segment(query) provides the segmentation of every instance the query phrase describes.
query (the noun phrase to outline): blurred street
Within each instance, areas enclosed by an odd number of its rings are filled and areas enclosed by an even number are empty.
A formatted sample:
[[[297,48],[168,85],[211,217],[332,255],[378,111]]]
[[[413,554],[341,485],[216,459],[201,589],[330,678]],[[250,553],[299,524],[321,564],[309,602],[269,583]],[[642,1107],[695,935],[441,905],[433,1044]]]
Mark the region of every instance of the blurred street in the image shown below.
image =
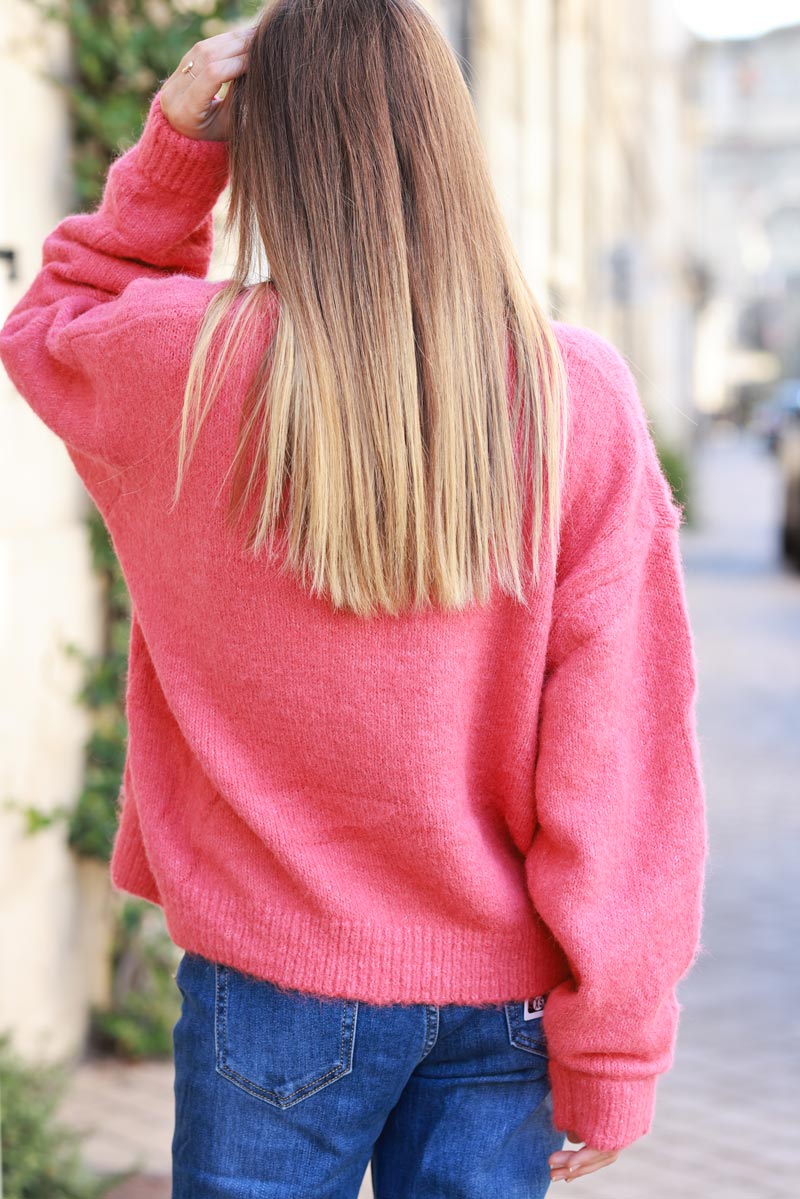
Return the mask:
[[[578,1193],[601,1199],[679,1199],[689,1195],[712,1199],[789,1199],[797,1193],[800,1153],[796,1129],[800,1036],[800,978],[791,969],[800,932],[800,896],[793,873],[800,851],[800,578],[783,566],[778,555],[779,478],[775,463],[750,436],[722,427],[710,433],[699,456],[695,487],[696,526],[683,530],[683,553],[701,679],[700,731],[708,796],[711,856],[707,887],[704,953],[680,991],[683,1013],[675,1068],[660,1081],[656,1122],[652,1133],[627,1150],[613,1166],[578,1181]],[[101,1167],[121,1168],[137,1159],[141,1169],[162,1177],[169,1169],[172,1067],[127,1067],[129,1100],[114,1097],[127,1069],[116,1064],[102,1077],[92,1065],[79,1073],[65,1111],[85,1127],[94,1114],[99,1131],[87,1144],[87,1157]],[[117,1192],[127,1199],[168,1199],[169,1186],[151,1178]]]

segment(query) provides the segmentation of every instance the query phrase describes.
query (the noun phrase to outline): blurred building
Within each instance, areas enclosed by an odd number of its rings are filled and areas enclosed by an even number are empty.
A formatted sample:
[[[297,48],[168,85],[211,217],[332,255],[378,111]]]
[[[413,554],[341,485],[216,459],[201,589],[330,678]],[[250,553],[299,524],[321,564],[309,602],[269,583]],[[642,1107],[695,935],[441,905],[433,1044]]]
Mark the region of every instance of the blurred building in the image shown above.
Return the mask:
[[[495,180],[522,264],[537,294],[560,319],[587,324],[610,337],[628,357],[660,439],[686,449],[693,435],[692,368],[695,291],[691,269],[693,156],[691,116],[683,97],[682,67],[693,39],[676,17],[670,0],[491,0],[446,0],[439,9],[455,45],[468,61],[467,68]]]
[[[560,319],[590,325],[611,338],[629,359],[659,437],[680,447],[692,437],[692,331],[696,289],[692,266],[692,130],[681,93],[682,65],[691,43],[664,0],[426,0],[459,55],[473,94],[489,160],[507,222],[529,280],[547,310]],[[0,773],[3,797],[45,809],[73,802],[80,788],[87,723],[75,700],[82,674],[62,649],[69,640],[90,653],[100,648],[101,604],[82,519],[87,500],[62,444],[43,427],[2,376],[0,383],[3,506],[0,651],[2,665]],[[0,1028],[11,1028],[21,1048],[58,1054],[81,1045],[89,1002],[104,1000],[108,985],[101,928],[105,910],[102,885],[66,848],[61,824],[27,838],[20,813],[0,808],[2,963],[5,981],[0,998]],[[40,75],[64,60],[65,46],[37,26],[34,10],[22,0],[6,0],[0,9],[0,164],[6,183],[0,194],[0,316],[16,301],[39,266],[42,241],[71,205],[67,123],[56,92]],[[226,273],[226,248],[219,239],[211,276]]]
[[[711,284],[710,302],[699,328],[699,402],[716,412],[744,400],[778,375],[800,377],[800,68],[800,25],[778,29],[754,39],[697,43],[687,62],[687,86],[693,102],[698,153],[699,200],[694,238],[704,257]]]

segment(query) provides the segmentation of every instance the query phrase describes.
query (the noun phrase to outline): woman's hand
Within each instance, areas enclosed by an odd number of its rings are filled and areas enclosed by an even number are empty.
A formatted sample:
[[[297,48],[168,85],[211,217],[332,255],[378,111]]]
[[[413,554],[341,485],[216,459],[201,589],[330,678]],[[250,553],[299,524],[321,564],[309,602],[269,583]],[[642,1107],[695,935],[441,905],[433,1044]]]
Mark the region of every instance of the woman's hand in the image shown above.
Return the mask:
[[[551,1181],[558,1181],[562,1179],[569,1181],[580,1176],[591,1173],[613,1163],[619,1156],[620,1150],[599,1150],[584,1144],[582,1148],[575,1150],[562,1150],[551,1154],[548,1160],[551,1172]],[[570,1142],[581,1145],[581,1137],[569,1130],[566,1135]]]
[[[226,140],[228,135],[228,121],[229,107],[225,98],[219,98],[216,93],[222,85],[242,74],[246,70],[248,50],[256,26],[250,26],[243,29],[227,31],[198,42],[183,57],[179,65],[161,87],[161,108],[168,122],[177,132],[198,140]],[[191,64],[191,72],[185,69]]]

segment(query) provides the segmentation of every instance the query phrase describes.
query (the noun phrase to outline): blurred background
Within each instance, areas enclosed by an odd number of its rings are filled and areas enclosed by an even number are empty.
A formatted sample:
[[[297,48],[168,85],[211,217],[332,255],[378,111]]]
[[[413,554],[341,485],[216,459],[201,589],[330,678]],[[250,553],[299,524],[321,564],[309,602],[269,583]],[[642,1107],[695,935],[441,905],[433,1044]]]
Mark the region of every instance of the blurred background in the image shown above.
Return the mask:
[[[666,473],[688,516],[681,537],[700,676],[700,722],[711,839],[703,955],[678,991],[683,1010],[675,1068],[660,1081],[655,1128],[610,1167],[578,1181],[586,1195],[779,1199],[797,1194],[800,890],[794,868],[800,843],[800,0],[429,0],[460,60],[473,96],[498,192],[528,280],[556,318],[594,327],[620,347],[634,370]],[[167,1199],[172,1124],[171,1031],[180,1009],[173,974],[179,958],[155,906],[112,892],[107,874],[126,733],[123,707],[129,600],[105,531],[60,442],[41,424],[0,372],[0,876],[3,1195],[10,1197]],[[97,204],[109,161],[138,138],[149,97],[193,43],[253,14],[258,5],[204,0],[2,0],[0,24],[0,318],[15,304],[39,267],[43,238],[66,213]],[[225,276],[233,252],[219,237],[212,276]]]

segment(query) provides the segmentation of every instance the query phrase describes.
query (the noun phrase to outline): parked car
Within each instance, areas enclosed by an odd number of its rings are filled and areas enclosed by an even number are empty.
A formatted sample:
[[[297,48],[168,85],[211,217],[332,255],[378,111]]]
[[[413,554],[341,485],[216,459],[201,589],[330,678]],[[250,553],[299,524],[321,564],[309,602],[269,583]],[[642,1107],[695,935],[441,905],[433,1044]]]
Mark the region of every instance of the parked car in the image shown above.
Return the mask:
[[[777,383],[769,399],[761,403],[754,411],[750,426],[763,440],[768,450],[773,453],[777,452],[782,431],[785,424],[796,416],[800,416],[800,378],[785,378]]]
[[[787,417],[782,426],[778,440],[777,450],[783,482],[783,507],[781,535],[783,554],[800,570],[800,408]]]

